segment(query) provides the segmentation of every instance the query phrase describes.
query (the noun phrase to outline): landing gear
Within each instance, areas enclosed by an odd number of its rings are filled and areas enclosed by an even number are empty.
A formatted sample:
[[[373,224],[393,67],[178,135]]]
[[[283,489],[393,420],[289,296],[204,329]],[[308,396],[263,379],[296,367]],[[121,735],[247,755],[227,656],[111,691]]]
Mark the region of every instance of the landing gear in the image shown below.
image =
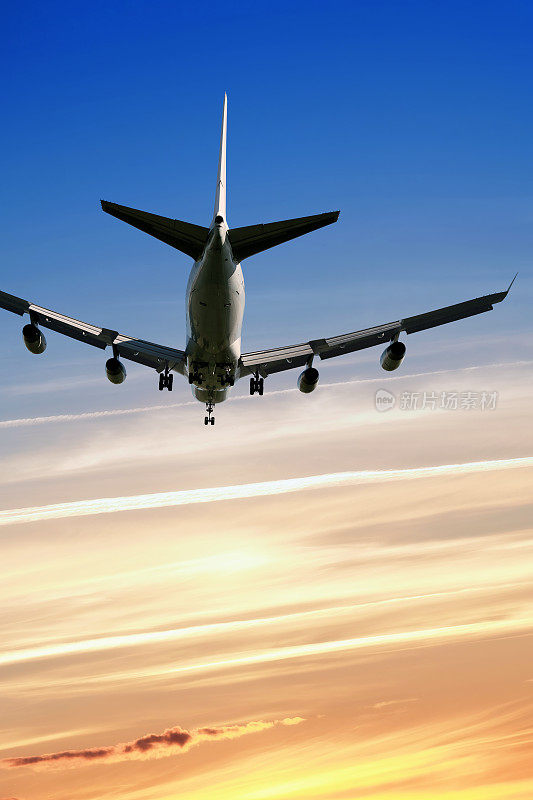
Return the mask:
[[[215,423],[215,419],[212,415],[214,409],[214,405],[211,401],[206,403],[206,408],[207,416],[205,416],[204,420],[204,424],[207,425],[209,424],[214,425]]]
[[[169,372],[167,365],[164,372],[160,373],[159,378],[159,390],[161,391],[165,388],[172,392],[173,384],[173,374]]]
[[[212,373],[214,378],[217,382],[221,389],[225,389],[227,387],[233,387],[235,383],[235,378],[233,370],[236,368],[230,363],[219,363],[221,362],[212,365]]]
[[[250,378],[250,395],[257,393],[261,396],[263,395],[264,387],[264,380],[261,376],[260,378],[257,372],[254,377]]]
[[[192,366],[189,372],[188,377],[188,381],[190,385],[194,384],[198,386],[202,385],[203,379],[202,375],[195,366]]]

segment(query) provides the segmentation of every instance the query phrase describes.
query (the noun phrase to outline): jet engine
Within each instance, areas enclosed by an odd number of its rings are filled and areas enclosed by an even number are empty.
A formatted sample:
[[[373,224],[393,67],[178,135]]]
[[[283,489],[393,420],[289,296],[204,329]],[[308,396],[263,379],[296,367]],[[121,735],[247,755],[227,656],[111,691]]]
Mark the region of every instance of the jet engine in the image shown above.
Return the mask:
[[[114,384],[120,384],[124,382],[126,378],[126,370],[122,362],[114,357],[107,360],[106,365],[106,375],[109,381]]]
[[[23,327],[23,331],[22,331],[24,343],[27,349],[34,354],[41,354],[45,351],[47,343],[44,335],[40,329],[31,322]]]
[[[387,371],[392,371],[397,369],[402,362],[406,352],[406,347],[404,343],[400,341],[397,341],[390,344],[381,355],[380,362],[382,368]]]
[[[319,381],[319,371],[313,367],[307,367],[300,375],[297,382],[298,388],[302,393],[310,393],[315,389]]]

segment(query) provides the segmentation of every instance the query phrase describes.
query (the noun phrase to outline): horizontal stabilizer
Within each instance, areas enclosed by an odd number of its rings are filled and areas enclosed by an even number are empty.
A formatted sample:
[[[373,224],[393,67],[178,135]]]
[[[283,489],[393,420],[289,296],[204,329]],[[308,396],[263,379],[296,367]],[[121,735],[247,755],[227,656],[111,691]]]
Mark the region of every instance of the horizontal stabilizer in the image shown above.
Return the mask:
[[[235,260],[240,261],[253,255],[330,224],[336,222],[340,212],[336,211],[266,224],[262,224],[230,229],[229,236]]]
[[[208,236],[208,229],[204,227],[119,205],[105,201],[101,201],[102,209],[113,216],[129,224],[190,256],[196,260],[201,256]]]

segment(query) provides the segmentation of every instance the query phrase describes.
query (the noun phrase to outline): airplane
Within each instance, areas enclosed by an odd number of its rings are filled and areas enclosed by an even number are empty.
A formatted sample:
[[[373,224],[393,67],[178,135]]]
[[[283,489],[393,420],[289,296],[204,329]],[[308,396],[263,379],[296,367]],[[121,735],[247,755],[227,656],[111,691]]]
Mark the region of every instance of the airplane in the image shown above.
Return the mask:
[[[516,275],[507,290],[377,326],[349,333],[271,349],[241,353],[241,338],[245,301],[244,281],[241,262],[253,255],[336,222],[340,212],[336,211],[271,223],[229,228],[226,213],[227,94],[224,98],[214,212],[209,228],[165,217],[101,200],[102,210],[195,259],[186,289],[186,349],[181,350],[121,334],[115,330],[85,323],[0,291],[0,307],[22,316],[28,313],[29,321],[22,330],[24,345],[32,354],[42,354],[46,348],[46,340],[41,328],[47,328],[102,349],[111,348],[112,356],[106,361],[105,370],[110,383],[121,384],[126,378],[126,370],[121,358],[148,366],[159,373],[159,390],[172,391],[174,372],[187,377],[194,396],[206,406],[205,425],[214,425],[214,406],[224,401],[237,380],[250,376],[250,395],[263,395],[265,378],[271,374],[290,369],[304,367],[296,384],[302,393],[314,392],[319,382],[319,373],[314,363],[315,359],[323,360],[377,345],[386,345],[379,362],[385,371],[397,370],[406,355],[406,346],[399,338],[401,333],[410,334],[492,310],[493,306],[506,298]]]

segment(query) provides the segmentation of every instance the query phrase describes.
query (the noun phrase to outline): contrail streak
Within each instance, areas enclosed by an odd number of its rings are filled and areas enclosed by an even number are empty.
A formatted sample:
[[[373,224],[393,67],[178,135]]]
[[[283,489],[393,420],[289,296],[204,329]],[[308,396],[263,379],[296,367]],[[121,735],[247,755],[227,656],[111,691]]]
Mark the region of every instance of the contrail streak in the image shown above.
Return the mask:
[[[28,418],[18,418],[6,420],[0,420],[0,428],[12,428],[69,422],[137,414],[196,405],[198,401],[188,401],[180,403],[175,403],[164,405],[157,405],[120,409],[104,410],[71,414],[56,415]]]
[[[110,497],[33,507],[5,510],[0,512],[0,526],[118,512],[169,507],[280,495],[313,489],[324,489],[346,486],[469,474],[529,467],[533,466],[533,456],[521,458],[474,462],[404,469],[342,472],[263,482],[118,497]]]
[[[121,409],[103,410],[77,413],[26,418],[19,418],[0,420],[0,428],[13,428],[73,422],[111,417],[123,416],[162,411],[191,406],[196,406],[198,401],[193,400],[176,403],[154,405]],[[320,384],[321,389],[331,388],[358,384],[377,383],[381,384],[403,379],[408,380],[414,378],[441,375],[451,372],[458,373],[493,368],[532,365],[533,361],[519,361],[478,365],[454,369],[449,369],[401,375],[364,379],[354,379]],[[269,391],[268,397],[298,392],[297,388]],[[231,403],[246,400],[248,395],[230,397],[226,403]]]
[[[444,627],[395,632],[353,638],[290,646],[224,659],[169,668],[149,673],[155,675],[160,675],[222,669],[230,667],[272,662],[302,657],[391,645],[404,644],[431,641],[442,641],[459,639],[474,636],[488,636],[500,633],[516,633],[531,629],[531,617],[526,619],[494,620]]]
[[[387,598],[348,605],[328,607],[273,616],[211,623],[157,631],[149,631],[119,635],[103,636],[96,638],[48,644],[30,648],[5,652],[0,655],[0,667],[27,662],[42,658],[57,658],[75,654],[104,651],[125,647],[132,647],[170,642],[175,640],[221,634],[225,635],[232,632],[280,624],[284,625],[307,620],[326,620],[332,616],[347,615],[370,608],[393,606],[427,600],[446,599],[460,595],[492,592],[506,588],[506,584],[492,586],[470,587],[447,591]]]
[[[457,625],[399,631],[341,639],[312,642],[269,649],[242,652],[223,658],[185,663],[179,666],[171,665],[167,666],[130,669],[104,675],[95,675],[85,676],[82,682],[84,687],[94,684],[115,683],[123,681],[165,679],[178,674],[193,674],[220,670],[225,671],[237,668],[285,661],[300,658],[309,658],[338,653],[344,653],[358,650],[388,648],[398,646],[406,648],[443,644],[453,641],[480,639],[499,635],[510,636],[531,633],[531,615],[527,617],[480,621]],[[65,685],[68,681],[61,679],[46,683],[46,688]]]

